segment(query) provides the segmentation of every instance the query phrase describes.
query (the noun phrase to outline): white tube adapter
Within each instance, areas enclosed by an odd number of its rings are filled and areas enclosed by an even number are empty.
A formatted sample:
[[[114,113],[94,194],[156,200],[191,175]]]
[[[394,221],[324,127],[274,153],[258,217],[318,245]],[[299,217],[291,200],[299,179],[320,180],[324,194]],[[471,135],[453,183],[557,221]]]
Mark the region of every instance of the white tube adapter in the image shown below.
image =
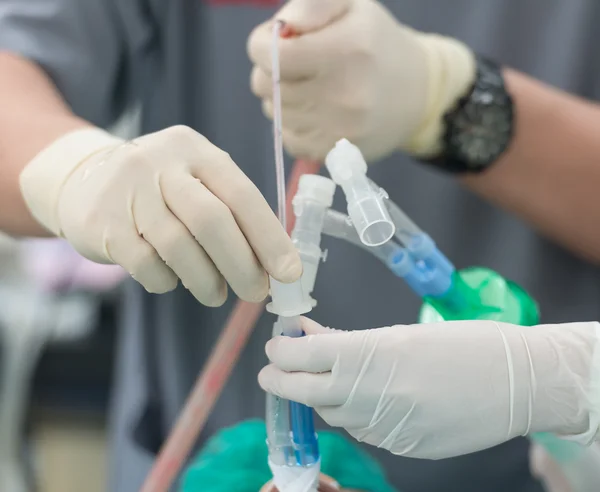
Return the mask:
[[[348,209],[348,213],[361,240],[366,246],[378,246],[385,243],[391,239],[395,233],[395,226],[384,203],[384,196],[373,189],[366,175],[367,171],[367,164],[358,147],[352,144],[347,139],[341,139],[329,153],[326,158],[325,164],[334,182],[342,188],[346,197]]]
[[[284,317],[293,317],[305,314],[312,310],[312,304],[309,297],[304,291],[301,279],[291,283],[282,283],[270,277],[270,288],[272,301],[266,307],[268,312]]]
[[[332,180],[323,176],[305,174],[300,178],[297,192],[292,202],[296,221],[291,237],[300,255],[303,265],[302,285],[306,295],[310,296],[313,291],[320,261],[325,259],[325,255],[320,246],[322,232],[326,213],[332,204],[336,186]],[[311,306],[316,306],[316,301],[310,297]]]

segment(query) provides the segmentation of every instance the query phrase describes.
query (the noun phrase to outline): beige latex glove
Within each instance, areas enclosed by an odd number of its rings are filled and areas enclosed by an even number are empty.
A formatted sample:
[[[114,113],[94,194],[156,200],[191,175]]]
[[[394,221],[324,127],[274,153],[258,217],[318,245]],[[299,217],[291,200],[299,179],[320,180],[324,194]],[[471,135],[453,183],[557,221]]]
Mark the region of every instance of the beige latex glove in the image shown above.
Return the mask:
[[[308,336],[300,338],[278,337],[268,342],[265,350],[272,363],[261,371],[258,381],[265,390],[279,396],[311,406],[332,426],[345,428],[356,439],[407,457],[436,459],[460,455],[491,447],[518,436],[545,431],[571,436],[585,445],[597,437],[600,423],[600,325],[596,323],[579,323],[523,327],[489,321],[467,321],[390,327],[363,331],[345,332],[325,328],[306,319],[302,326]]]
[[[472,52],[458,40],[420,33],[400,23],[380,4],[373,0],[290,0],[274,18],[285,21],[299,32],[300,36],[280,40],[281,88],[283,116],[283,138],[287,151],[296,156],[323,160],[336,141],[344,137],[356,144],[370,162],[400,149],[424,156],[440,151],[443,132],[443,116],[469,89],[475,79],[475,62]],[[251,77],[252,91],[263,100],[264,113],[272,119],[271,50],[273,20],[257,27],[248,40],[248,53],[254,65]]]
[[[295,248],[262,195],[225,152],[188,127],[176,126],[126,143],[98,129],[82,129],[64,136],[39,154],[23,171],[21,177],[22,193],[34,217],[51,232],[68,240],[81,255],[95,262],[119,264],[151,293],[164,293],[175,288],[179,279],[203,305],[217,306],[225,301],[227,293],[226,280],[240,298],[250,301],[261,301],[268,293],[268,273],[281,282],[295,281],[301,274],[302,266]]]

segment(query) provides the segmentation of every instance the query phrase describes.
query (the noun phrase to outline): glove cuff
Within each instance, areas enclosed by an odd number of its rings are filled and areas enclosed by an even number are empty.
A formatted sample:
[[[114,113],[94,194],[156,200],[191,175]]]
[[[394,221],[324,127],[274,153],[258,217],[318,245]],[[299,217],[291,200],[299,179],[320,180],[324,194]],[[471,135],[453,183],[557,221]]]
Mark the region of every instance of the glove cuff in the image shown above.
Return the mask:
[[[463,43],[455,39],[433,34],[420,33],[415,33],[425,53],[428,71],[427,106],[423,120],[407,144],[405,150],[418,157],[429,157],[439,154],[443,149],[442,144],[444,132],[444,115],[453,109],[461,98],[468,92],[474,83],[476,76],[476,59],[472,51]]]
[[[57,236],[61,236],[61,229],[57,213],[59,197],[63,186],[74,171],[90,157],[102,151],[123,143],[122,139],[113,136],[98,128],[86,128],[70,132],[55,141],[39,153],[22,171],[20,177],[20,184],[21,192],[25,202],[34,218],[43,226]]]
[[[537,388],[534,399],[532,432],[554,431],[562,438],[587,446],[600,437],[600,323],[581,322],[533,327],[525,338],[533,342],[534,332],[538,332],[541,337],[542,344],[529,343],[529,349],[532,356],[532,367],[536,368],[533,388]]]
[[[590,382],[587,391],[588,419],[589,423],[588,428],[584,433],[573,436],[568,436],[568,440],[573,440],[587,446],[591,445],[595,441],[600,441],[600,323],[594,323],[596,340],[592,355],[590,375]]]

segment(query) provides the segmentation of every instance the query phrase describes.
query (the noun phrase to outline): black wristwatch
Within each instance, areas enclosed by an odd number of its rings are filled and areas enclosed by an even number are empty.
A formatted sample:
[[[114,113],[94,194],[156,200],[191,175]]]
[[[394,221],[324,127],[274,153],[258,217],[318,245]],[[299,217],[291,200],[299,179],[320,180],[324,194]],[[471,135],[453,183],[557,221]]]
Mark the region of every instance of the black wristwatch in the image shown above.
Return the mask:
[[[469,92],[459,100],[458,105],[444,116],[445,128],[442,153],[436,157],[422,161],[439,169],[454,173],[481,173],[494,164],[510,145],[514,131],[514,110],[512,98],[507,91],[500,65],[478,55],[476,79]]]

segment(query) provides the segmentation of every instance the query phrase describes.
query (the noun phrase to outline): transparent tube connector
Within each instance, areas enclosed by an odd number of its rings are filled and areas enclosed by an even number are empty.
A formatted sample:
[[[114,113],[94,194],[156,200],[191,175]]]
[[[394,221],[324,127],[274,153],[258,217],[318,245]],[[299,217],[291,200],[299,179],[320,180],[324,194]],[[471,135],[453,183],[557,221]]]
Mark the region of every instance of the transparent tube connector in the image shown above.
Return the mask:
[[[396,203],[389,199],[386,199],[385,203],[390,216],[395,226],[395,237],[402,245],[407,246],[415,236],[420,236],[424,233],[416,225],[403,211]],[[370,181],[372,188],[384,194],[386,193],[376,184],[374,182]]]
[[[272,301],[266,307],[267,311],[280,316],[287,317],[297,316],[308,313],[312,310],[312,304],[309,297],[305,292],[302,285],[301,279],[289,284],[279,282],[270,276],[270,288]]]
[[[266,418],[267,440],[269,451],[269,458],[276,466],[293,466],[295,459],[291,435],[291,430],[289,416],[290,409],[289,408],[290,402],[267,392],[266,399]]]
[[[395,232],[395,226],[384,203],[386,197],[382,190],[379,192],[372,187],[366,175],[367,165],[359,149],[345,139],[341,139],[327,156],[325,164],[334,182],[342,188],[346,198],[349,215],[361,241],[368,246],[378,246],[390,240]]]
[[[291,238],[299,253],[303,264],[302,284],[305,294],[309,296],[313,292],[320,261],[324,259],[325,255],[320,246],[325,217],[328,209],[332,204],[336,186],[331,179],[316,175],[303,175],[299,181],[298,190],[292,202],[296,220]],[[312,304],[316,306],[316,301],[311,299]]]
[[[390,260],[401,248],[393,241],[389,241],[379,246],[371,247],[364,244],[360,239],[357,232],[354,227],[351,220],[347,215],[333,209],[329,209],[325,215],[323,229],[323,234],[342,240],[354,245],[371,254],[387,265]]]

